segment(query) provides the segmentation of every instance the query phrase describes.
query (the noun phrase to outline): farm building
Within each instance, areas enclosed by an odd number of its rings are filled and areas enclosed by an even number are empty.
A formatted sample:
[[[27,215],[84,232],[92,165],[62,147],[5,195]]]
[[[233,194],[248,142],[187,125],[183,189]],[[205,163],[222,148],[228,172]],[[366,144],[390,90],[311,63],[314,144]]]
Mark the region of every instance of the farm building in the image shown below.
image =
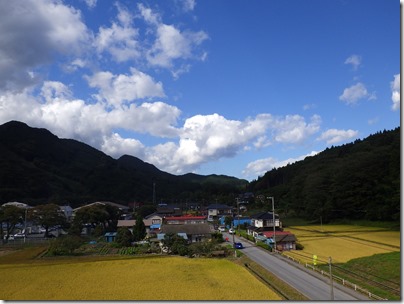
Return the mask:
[[[212,234],[214,230],[212,226],[206,223],[201,224],[193,224],[171,225],[161,225],[161,233],[167,234],[170,233],[177,234],[182,233],[186,233],[187,237],[190,242],[199,242],[203,240],[210,239]]]
[[[114,242],[117,234],[116,232],[107,232],[106,234],[105,232],[104,238],[105,236],[105,241],[108,242]]]
[[[241,217],[236,217],[232,218],[233,227],[237,227],[238,225],[242,226],[245,225],[250,226],[251,224],[251,220],[249,217],[245,217],[239,216]],[[219,224],[222,226],[225,226],[225,220],[226,216],[222,216],[219,220]],[[226,227],[229,228],[231,227]]]
[[[275,238],[277,250],[282,251],[295,250],[296,248],[296,239],[295,235],[288,231],[276,231],[275,234]],[[274,233],[269,231],[265,231],[267,232],[263,232],[256,236],[256,241],[262,241],[266,243],[272,247],[274,244]]]

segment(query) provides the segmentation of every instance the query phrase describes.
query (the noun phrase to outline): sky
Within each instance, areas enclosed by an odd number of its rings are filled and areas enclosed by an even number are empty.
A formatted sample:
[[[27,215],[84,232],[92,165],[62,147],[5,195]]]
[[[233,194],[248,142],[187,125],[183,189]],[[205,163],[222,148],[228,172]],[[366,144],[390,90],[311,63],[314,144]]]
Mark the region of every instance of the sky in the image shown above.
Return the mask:
[[[79,140],[115,158],[128,154],[152,164],[161,170],[177,175],[193,172],[202,175],[223,174],[253,181],[272,169],[281,167],[322,151],[328,147],[349,143],[380,131],[394,129],[400,125],[400,2],[396,0],[208,0],[121,1],[82,0],[68,1],[45,0],[0,0],[0,125],[14,119],[35,127],[46,128],[59,137]]]

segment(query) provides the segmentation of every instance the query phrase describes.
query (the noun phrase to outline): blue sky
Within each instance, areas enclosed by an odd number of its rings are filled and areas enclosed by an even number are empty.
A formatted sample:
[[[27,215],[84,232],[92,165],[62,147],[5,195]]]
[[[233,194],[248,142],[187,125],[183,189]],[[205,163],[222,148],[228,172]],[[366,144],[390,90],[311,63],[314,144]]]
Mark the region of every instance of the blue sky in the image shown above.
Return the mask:
[[[400,125],[400,2],[396,0],[295,0],[291,1],[259,0],[208,0],[112,1],[0,0],[0,86],[0,123],[18,119],[31,126],[46,128],[61,138],[72,138],[85,142],[115,158],[127,153],[153,164],[160,169],[177,175],[192,172],[205,175],[222,174],[253,180],[270,170],[318,153],[328,147],[344,144],[385,129],[392,129]]]

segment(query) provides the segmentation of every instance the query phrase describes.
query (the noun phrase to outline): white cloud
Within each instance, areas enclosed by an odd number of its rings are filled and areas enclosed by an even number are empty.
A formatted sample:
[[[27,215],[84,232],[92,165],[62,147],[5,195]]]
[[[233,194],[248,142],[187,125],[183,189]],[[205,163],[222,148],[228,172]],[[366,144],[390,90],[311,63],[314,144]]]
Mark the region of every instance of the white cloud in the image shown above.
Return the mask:
[[[84,1],[88,7],[88,8],[92,9],[96,7],[97,3],[97,0],[84,0]]]
[[[175,59],[189,59],[193,57],[193,51],[195,47],[199,45],[208,38],[207,34],[202,31],[197,32],[187,31],[182,32],[172,25],[160,24],[157,29],[157,38],[152,48],[148,54],[148,59],[151,64],[167,68],[171,68]]]
[[[94,42],[96,48],[99,53],[108,52],[112,57],[112,58],[118,62],[122,62],[137,59],[141,57],[142,51],[138,38],[139,34],[138,30],[132,26],[133,18],[129,11],[120,5],[117,4],[118,14],[117,16],[118,22],[112,22],[111,27],[100,27]]]
[[[143,19],[154,27],[156,38],[151,48],[147,52],[147,58],[150,65],[172,69],[175,60],[196,59],[203,60],[207,57],[205,52],[198,56],[196,52],[197,47],[203,43],[209,36],[203,31],[196,32],[188,30],[182,31],[173,25],[164,24],[161,20],[161,18],[158,14],[153,12],[150,8],[146,8],[143,4],[139,4],[138,8]]]
[[[347,64],[351,64],[354,70],[357,70],[360,65],[362,60],[361,56],[357,55],[352,55],[346,59],[344,63]]]
[[[140,12],[141,17],[147,22],[154,25],[158,26],[161,22],[161,18],[159,14],[153,12],[152,9],[145,7],[142,3],[138,3],[138,8]]]
[[[62,4],[58,1],[44,0],[35,0],[17,1],[0,0],[0,32],[3,33],[0,37],[0,90],[21,90],[39,81],[41,79],[32,71],[44,64],[49,63],[56,54],[63,54],[67,55],[76,54],[80,54],[86,47],[86,43],[91,37],[86,26],[82,21],[80,11],[68,6]]]
[[[270,157],[250,162],[242,172],[244,176],[249,177],[263,176],[267,172],[275,168],[280,168],[304,159],[309,156],[314,156],[320,152],[312,151],[311,153],[295,158],[291,158],[284,160],[280,161],[274,158]]]
[[[98,72],[91,76],[85,76],[90,86],[91,87],[99,89],[98,99],[116,107],[120,107],[123,103],[141,99],[156,97],[165,97],[162,82],[155,82],[151,76],[139,71],[134,68],[130,68],[131,75],[120,74],[115,75],[108,71]]]
[[[59,82],[45,82],[39,91],[41,95],[34,97],[29,89],[19,93],[7,93],[0,96],[0,122],[4,123],[10,120],[18,120],[23,121],[33,126],[44,127],[61,137],[72,138],[85,142],[99,149],[104,148],[110,151],[112,147],[107,148],[111,140],[104,143],[105,139],[111,136],[115,128],[141,133],[147,133],[154,136],[169,137],[177,137],[178,131],[175,126],[180,113],[178,108],[161,102],[143,103],[138,106],[133,105],[111,109],[107,104],[101,102],[87,104],[82,100],[72,98],[72,92],[65,85]]]
[[[314,134],[319,130],[321,122],[321,118],[317,115],[312,115],[310,123],[306,123],[303,117],[299,115],[288,115],[283,119],[277,119],[270,123],[274,126],[274,141],[281,143],[300,143],[307,139],[310,136]]]
[[[111,156],[115,157],[119,157],[123,155],[134,155],[141,159],[145,159],[145,147],[139,140],[131,138],[122,138],[118,133],[114,133],[108,136],[106,135],[103,136],[103,142],[101,146],[102,151]]]
[[[326,141],[327,144],[335,144],[347,141],[352,139],[358,136],[358,131],[353,130],[351,129],[347,130],[329,129],[321,134],[317,139],[318,140]]]
[[[72,138],[85,142],[115,157],[125,154],[131,154],[156,165],[162,170],[177,174],[195,171],[199,166],[210,161],[233,156],[254,146],[260,148],[272,143],[302,143],[317,130],[321,119],[314,115],[307,124],[302,116],[275,117],[269,114],[260,114],[255,117],[242,120],[230,120],[218,114],[206,115],[196,115],[185,120],[182,126],[177,126],[181,113],[177,107],[161,102],[144,102],[138,105],[134,103],[127,104],[123,101],[148,96],[150,91],[147,85],[143,88],[139,83],[146,77],[146,82],[151,79],[134,69],[131,75],[114,75],[108,72],[100,72],[88,78],[89,83],[99,90],[98,103],[87,103],[83,100],[74,98],[72,90],[61,82],[51,81],[46,82],[37,90],[40,94],[34,97],[32,90],[26,90],[22,93],[9,93],[0,95],[0,124],[13,119],[24,121],[32,126],[45,127],[60,137]],[[171,138],[168,142],[152,146],[145,146],[136,136],[143,133],[159,138]],[[132,134],[124,139],[122,130]],[[155,83],[151,82],[151,87],[155,87]],[[113,103],[106,103],[106,99]],[[127,87],[131,88],[128,92]]]
[[[183,5],[184,11],[188,12],[189,11],[193,11],[196,5],[196,1],[194,0],[183,0]]]
[[[394,74],[394,80],[390,83],[392,94],[392,102],[393,100],[392,110],[394,110],[395,111],[400,109],[401,98],[400,97],[400,74],[396,74],[395,76]]]
[[[355,84],[348,88],[344,89],[343,94],[338,98],[341,100],[345,102],[349,105],[350,104],[356,104],[358,100],[365,98],[369,100],[377,99],[376,98],[376,96],[374,92],[373,93],[369,93],[366,88],[365,84],[359,82],[359,83]]]
[[[318,116],[313,116],[309,124],[305,123],[303,118],[299,116],[288,116],[284,118],[280,117],[275,118],[269,114],[262,114],[258,115],[254,118],[249,118],[243,121],[233,120],[229,120],[218,114],[210,115],[198,115],[188,118],[185,122],[179,134],[180,138],[178,144],[171,142],[151,148],[146,160],[157,166],[178,174],[193,171],[203,164],[207,162],[225,157],[231,157],[243,151],[248,150],[248,146],[252,143],[258,148],[266,146],[270,143],[270,139],[267,138],[267,134],[273,133],[283,137],[278,140],[280,142],[286,142],[301,143],[310,136],[317,130],[320,120]],[[294,120],[297,122],[289,130],[285,126],[289,123]],[[163,157],[156,157],[157,153],[161,153],[164,151]]]

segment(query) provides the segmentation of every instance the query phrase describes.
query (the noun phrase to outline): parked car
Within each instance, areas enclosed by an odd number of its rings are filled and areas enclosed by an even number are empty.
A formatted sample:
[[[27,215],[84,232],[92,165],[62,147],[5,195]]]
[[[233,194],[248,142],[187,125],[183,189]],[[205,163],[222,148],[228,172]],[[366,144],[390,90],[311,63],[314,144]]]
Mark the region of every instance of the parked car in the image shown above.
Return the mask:
[[[223,226],[219,226],[218,229],[221,233],[222,232],[226,231],[226,228]]]
[[[235,232],[236,231],[232,228],[230,228],[228,232],[231,234],[234,234]]]
[[[243,249],[244,248],[242,243],[240,242],[235,242],[233,245],[234,248],[239,249]]]
[[[23,233],[16,233],[18,234],[14,234],[14,238],[24,238],[25,236],[25,234]]]

